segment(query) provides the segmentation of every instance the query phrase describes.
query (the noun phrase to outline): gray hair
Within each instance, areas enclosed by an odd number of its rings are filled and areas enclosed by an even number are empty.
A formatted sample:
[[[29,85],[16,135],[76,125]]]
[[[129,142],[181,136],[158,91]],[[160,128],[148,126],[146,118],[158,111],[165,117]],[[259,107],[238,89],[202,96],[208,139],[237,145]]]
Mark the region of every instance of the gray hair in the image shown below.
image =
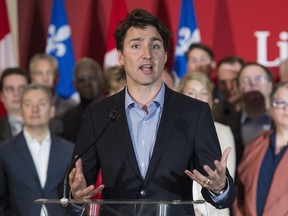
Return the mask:
[[[47,54],[43,53],[37,53],[39,54],[35,54],[31,59],[29,65],[29,74],[30,72],[30,75],[33,70],[34,66],[37,61],[44,60],[48,61],[52,64],[55,71],[57,74],[58,68],[58,62],[56,58]]]
[[[26,93],[30,91],[31,90],[37,90],[41,91],[47,95],[48,97],[49,102],[52,106],[53,102],[53,99],[51,98],[53,98],[51,90],[45,86],[35,83],[31,83],[33,84],[26,85],[21,95],[20,102],[22,106],[23,102],[23,99]]]

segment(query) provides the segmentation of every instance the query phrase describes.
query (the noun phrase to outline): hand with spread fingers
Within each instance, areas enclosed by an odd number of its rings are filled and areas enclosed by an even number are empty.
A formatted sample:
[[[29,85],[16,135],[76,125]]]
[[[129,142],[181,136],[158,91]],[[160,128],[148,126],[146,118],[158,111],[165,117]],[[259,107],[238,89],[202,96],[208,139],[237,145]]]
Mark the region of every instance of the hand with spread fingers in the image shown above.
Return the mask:
[[[81,201],[90,199],[98,193],[104,189],[104,185],[101,185],[97,188],[96,189],[94,185],[91,185],[87,187],[87,184],[83,173],[82,164],[82,160],[80,159],[76,162],[75,167],[76,168],[73,168],[69,175],[69,183],[71,188],[71,192],[73,197],[73,199],[77,200],[81,200]]]
[[[208,189],[214,193],[217,194],[221,194],[226,186],[226,171],[227,161],[229,154],[231,150],[231,147],[229,147],[225,149],[223,153],[220,161],[216,160],[215,159],[214,163],[217,169],[213,170],[207,165],[204,165],[203,169],[207,172],[208,176],[202,175],[199,171],[195,170],[191,171],[187,170],[185,170],[185,172],[190,178],[198,183],[203,187]]]

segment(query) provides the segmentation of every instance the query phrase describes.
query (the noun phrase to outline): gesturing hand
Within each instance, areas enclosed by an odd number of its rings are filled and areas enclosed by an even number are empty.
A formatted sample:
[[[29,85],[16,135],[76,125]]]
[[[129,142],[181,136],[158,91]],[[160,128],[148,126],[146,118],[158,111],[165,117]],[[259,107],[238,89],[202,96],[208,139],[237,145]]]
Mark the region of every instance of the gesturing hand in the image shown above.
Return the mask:
[[[89,199],[104,189],[104,185],[101,185],[97,188],[96,189],[94,185],[91,185],[87,187],[87,185],[83,172],[82,165],[82,161],[80,158],[75,164],[75,168],[73,168],[69,175],[69,183],[71,190],[73,198],[77,200],[87,200]]]
[[[207,165],[204,165],[203,169],[207,172],[208,176],[203,175],[198,171],[194,169],[191,173],[189,170],[185,170],[185,172],[190,178],[198,183],[203,187],[208,189],[216,194],[218,194],[225,188],[226,184],[226,171],[227,161],[229,154],[231,150],[231,147],[229,147],[225,149],[223,153],[220,161],[216,160],[215,159],[214,163],[217,169],[213,170]]]

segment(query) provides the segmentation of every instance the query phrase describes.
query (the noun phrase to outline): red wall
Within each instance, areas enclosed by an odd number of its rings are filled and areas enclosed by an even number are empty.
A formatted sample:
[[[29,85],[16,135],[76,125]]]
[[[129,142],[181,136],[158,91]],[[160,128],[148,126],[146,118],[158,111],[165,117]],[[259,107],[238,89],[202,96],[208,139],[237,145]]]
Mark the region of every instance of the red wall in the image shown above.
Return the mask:
[[[255,61],[259,58],[257,52],[257,39],[254,35],[254,31],[269,31],[271,35],[267,38],[267,53],[261,53],[267,56],[266,60],[271,62],[280,56],[279,51],[279,41],[282,42],[283,51],[287,42],[286,36],[288,15],[287,11],[288,5],[287,0],[240,0],[236,1],[222,0],[194,0],[195,4],[198,23],[200,29],[202,41],[210,46],[215,52],[216,56],[216,60],[228,55],[238,55],[249,61]],[[113,0],[65,0],[65,2],[68,19],[72,29],[72,37],[76,59],[86,56],[93,57],[102,64],[105,50],[106,37],[108,29],[111,5]],[[29,59],[32,55],[38,52],[44,52],[45,48],[47,31],[50,19],[52,0],[18,0],[19,8],[19,32],[20,60],[21,66],[27,67]],[[177,32],[179,17],[180,4],[181,0],[125,0],[128,10],[138,7],[146,9],[155,15],[159,16],[174,34],[172,40],[172,47],[168,64],[171,68],[173,58],[173,54]],[[277,77],[278,68],[274,66],[272,69]],[[279,39],[280,32],[284,32],[281,39]],[[288,44],[287,46],[287,57],[288,55]],[[286,57],[283,53],[282,58]]]

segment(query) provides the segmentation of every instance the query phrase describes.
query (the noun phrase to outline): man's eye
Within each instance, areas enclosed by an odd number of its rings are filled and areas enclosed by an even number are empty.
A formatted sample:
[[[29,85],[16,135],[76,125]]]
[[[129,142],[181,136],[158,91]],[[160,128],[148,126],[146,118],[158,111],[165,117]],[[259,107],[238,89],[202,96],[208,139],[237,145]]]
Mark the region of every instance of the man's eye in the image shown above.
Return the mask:
[[[152,48],[155,49],[159,49],[161,47],[157,44],[153,45],[152,44]]]
[[[132,45],[132,48],[137,49],[139,48],[139,45]]]

